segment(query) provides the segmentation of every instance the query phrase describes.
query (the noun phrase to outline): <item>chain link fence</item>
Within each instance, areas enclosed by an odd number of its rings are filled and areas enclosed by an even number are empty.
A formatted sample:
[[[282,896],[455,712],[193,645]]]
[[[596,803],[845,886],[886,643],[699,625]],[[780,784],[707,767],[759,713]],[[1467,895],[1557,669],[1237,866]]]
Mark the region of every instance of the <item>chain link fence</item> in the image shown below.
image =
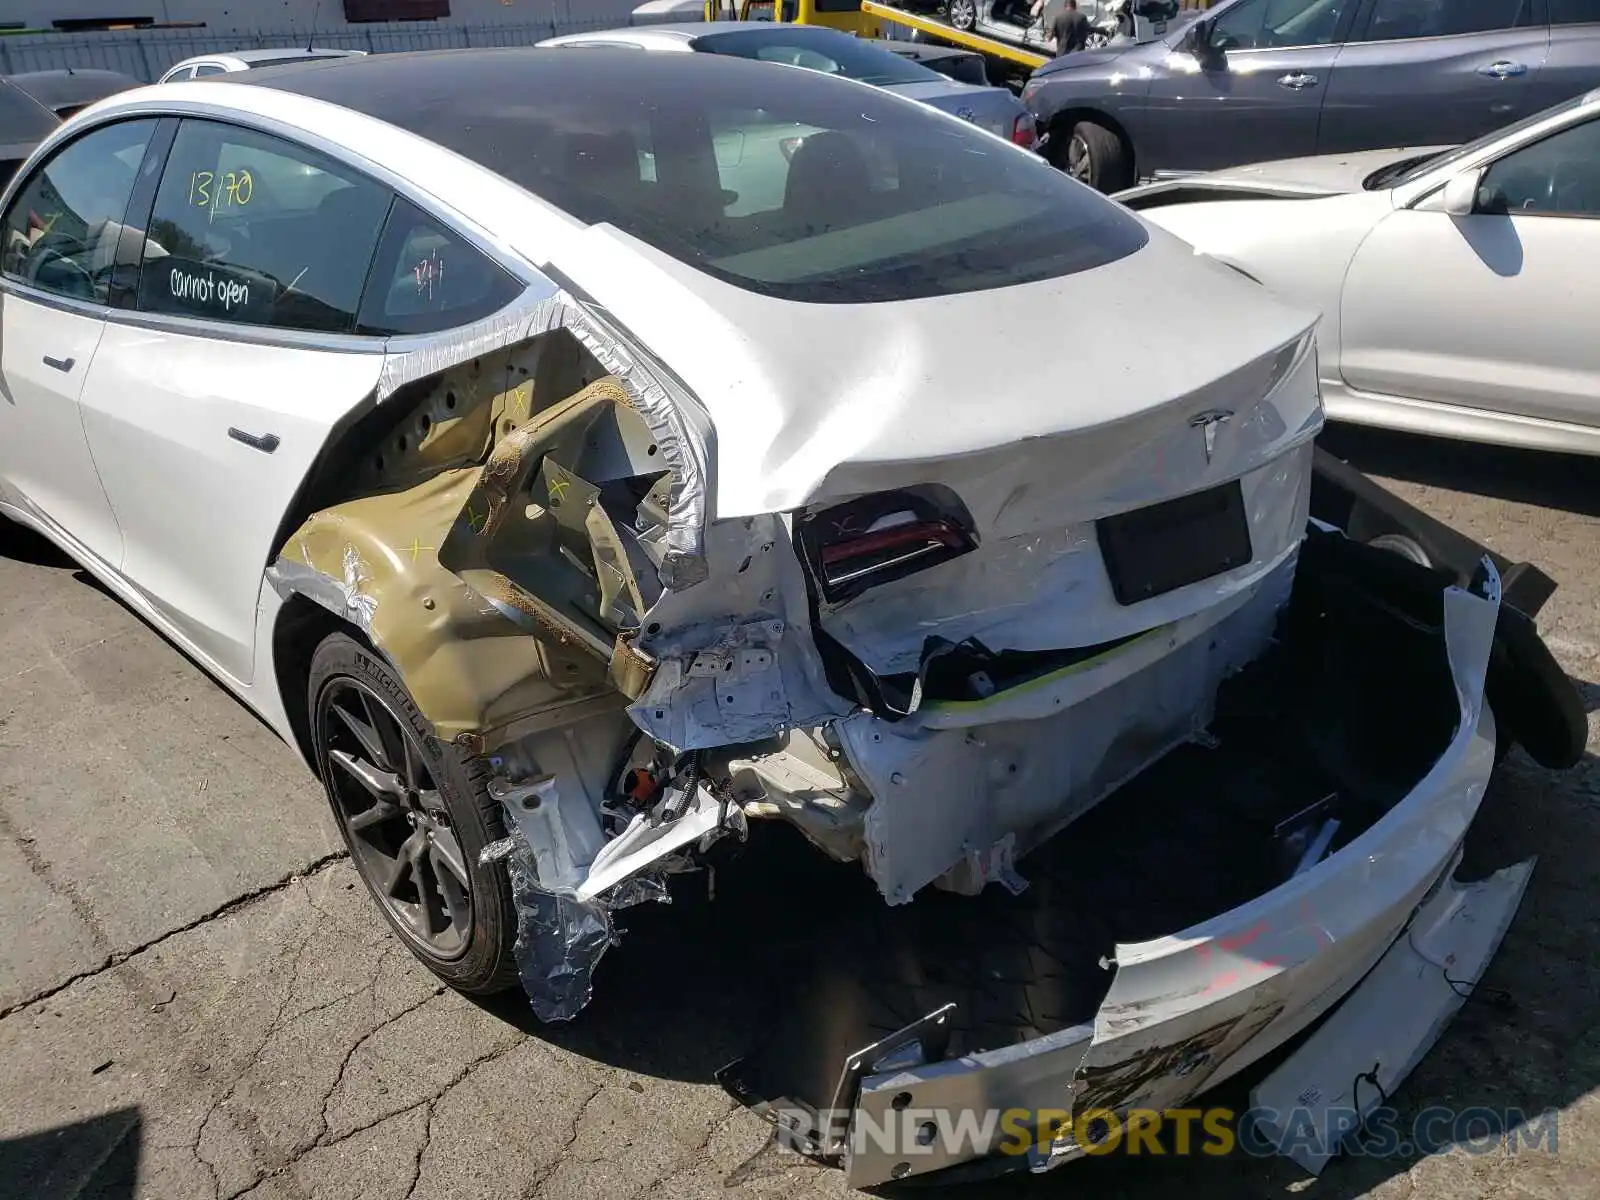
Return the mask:
[[[0,74],[67,68],[96,68],[117,71],[150,83],[177,61],[196,55],[224,53],[243,49],[303,47],[309,43],[321,47],[363,50],[374,53],[493,46],[529,45],[552,36],[622,25],[615,16],[566,14],[538,23],[469,25],[414,23],[374,24],[306,35],[210,33],[202,29],[157,29],[75,34],[20,34],[0,37]]]

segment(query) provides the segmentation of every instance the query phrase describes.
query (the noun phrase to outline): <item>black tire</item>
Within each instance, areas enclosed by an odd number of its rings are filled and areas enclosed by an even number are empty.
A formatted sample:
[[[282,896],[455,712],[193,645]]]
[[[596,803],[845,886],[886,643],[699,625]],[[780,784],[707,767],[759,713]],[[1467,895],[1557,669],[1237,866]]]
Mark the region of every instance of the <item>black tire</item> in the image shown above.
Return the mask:
[[[1582,697],[1540,636],[1532,619],[1514,608],[1502,607],[1486,678],[1485,694],[1498,723],[1502,758],[1509,740],[1521,744],[1533,761],[1550,770],[1570,769],[1582,759],[1587,744],[1588,721]]]
[[[970,33],[976,26],[977,0],[947,0],[946,15],[949,22],[955,29]]]
[[[1097,122],[1086,120],[1073,125],[1066,146],[1057,149],[1057,165],[1098,191],[1109,194],[1130,186],[1133,182],[1131,154],[1118,134]],[[1081,149],[1083,169],[1074,169],[1074,142]]]
[[[500,804],[487,793],[488,765],[439,740],[388,663],[362,643],[342,632],[327,635],[314,654],[308,671],[308,697],[317,766],[351,859],[391,928],[426,967],[452,988],[468,994],[485,995],[504,991],[518,982],[513,950],[517,923],[510,884],[502,864],[481,865],[478,860],[483,847],[506,835]],[[470,924],[462,949],[447,956],[436,952],[393,909],[378,880],[372,878],[373,859],[350,828],[346,806],[335,786],[326,715],[333,696],[353,689],[380,702],[420,756],[457,842],[469,880]]]

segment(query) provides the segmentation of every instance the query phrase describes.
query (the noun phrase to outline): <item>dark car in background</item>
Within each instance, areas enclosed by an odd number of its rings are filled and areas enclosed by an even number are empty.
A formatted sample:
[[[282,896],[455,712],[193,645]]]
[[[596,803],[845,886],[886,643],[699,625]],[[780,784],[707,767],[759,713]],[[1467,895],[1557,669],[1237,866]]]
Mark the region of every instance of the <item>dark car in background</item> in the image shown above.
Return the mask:
[[[63,121],[102,98],[143,85],[140,80],[120,72],[89,68],[65,68],[21,73],[7,77],[10,83],[26,92]]]
[[[1074,53],[1045,64],[1029,81],[1022,95],[1048,138],[1043,149],[1055,164],[1103,191],[1115,191],[1143,179],[1262,161],[1401,146],[1463,143],[1600,84],[1600,0],[1227,0],[1202,13],[1186,13],[1157,40]]]
[[[5,185],[38,143],[61,123],[59,118],[7,78],[0,77],[0,188]]]

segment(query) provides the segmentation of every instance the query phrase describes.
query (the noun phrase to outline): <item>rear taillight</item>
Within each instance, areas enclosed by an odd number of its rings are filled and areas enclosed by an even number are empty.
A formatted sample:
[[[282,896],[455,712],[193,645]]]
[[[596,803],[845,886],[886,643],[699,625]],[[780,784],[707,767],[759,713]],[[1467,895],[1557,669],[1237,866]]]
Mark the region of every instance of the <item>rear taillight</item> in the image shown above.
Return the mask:
[[[1011,139],[1014,143],[1027,149],[1033,149],[1037,141],[1037,128],[1033,117],[1029,114],[1022,114],[1014,119],[1011,134]]]
[[[973,550],[978,542],[970,530],[970,520],[959,500],[945,488],[933,487],[896,492],[878,493],[806,515],[801,522],[801,544],[823,597],[830,602],[845,601],[869,588],[921,571]]]

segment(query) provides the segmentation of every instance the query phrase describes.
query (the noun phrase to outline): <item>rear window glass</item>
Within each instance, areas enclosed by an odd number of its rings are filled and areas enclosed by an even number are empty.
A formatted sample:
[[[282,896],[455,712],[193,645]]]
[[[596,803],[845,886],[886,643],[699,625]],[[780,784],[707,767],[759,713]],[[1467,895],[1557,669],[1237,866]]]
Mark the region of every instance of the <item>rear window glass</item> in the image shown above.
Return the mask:
[[[775,25],[770,29],[756,29],[712,34],[694,39],[696,51],[721,54],[808,68],[880,86],[914,83],[942,82],[941,76],[928,68],[840,31],[793,25]]]
[[[339,80],[335,71],[293,82],[335,96],[460,152],[590,224],[609,223],[687,264],[743,288],[795,300],[831,303],[899,300],[1009,286],[1086,270],[1128,255],[1145,243],[1145,230],[1130,214],[1037,158],[969,124],[883,92],[809,71],[776,71],[762,64],[708,55],[635,54],[597,49],[585,54],[546,50],[372,64]],[[470,61],[473,87],[453,79]],[[596,58],[614,56],[615,71]]]

